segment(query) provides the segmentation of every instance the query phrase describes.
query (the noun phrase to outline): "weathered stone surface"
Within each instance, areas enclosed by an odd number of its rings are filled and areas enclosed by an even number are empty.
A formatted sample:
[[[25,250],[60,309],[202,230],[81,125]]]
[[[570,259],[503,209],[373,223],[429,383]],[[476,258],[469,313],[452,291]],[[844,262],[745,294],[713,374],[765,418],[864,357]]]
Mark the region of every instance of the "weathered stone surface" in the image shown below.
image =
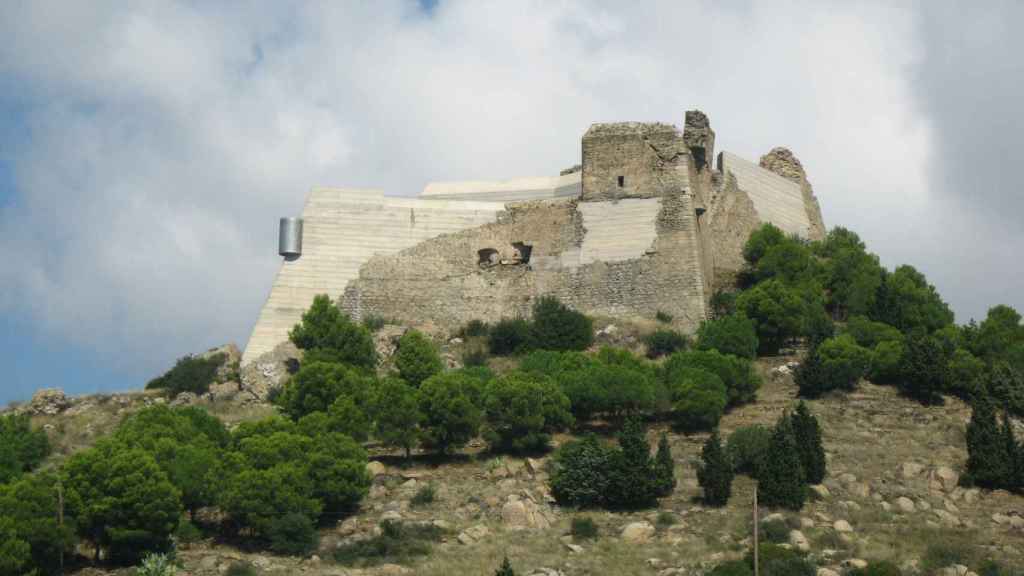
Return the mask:
[[[845,520],[836,520],[833,524],[833,528],[836,532],[841,533],[848,533],[853,531],[852,526]]]
[[[61,389],[53,388],[49,389],[41,389],[36,392],[27,406],[22,409],[32,414],[41,415],[56,415],[62,412],[71,406],[71,401]]]
[[[253,398],[261,401],[266,400],[272,390],[281,387],[290,374],[297,370],[302,353],[290,341],[284,340],[270,351],[258,357],[241,369],[242,389]]]
[[[796,530],[792,530],[789,534],[788,540],[790,545],[795,549],[801,552],[806,552],[810,551],[810,543],[802,531]]]
[[[387,467],[382,463],[378,461],[369,461],[366,466],[367,472],[371,478],[375,478],[378,476],[386,475],[387,471]]]
[[[645,520],[628,524],[622,530],[620,536],[624,541],[632,543],[642,543],[648,541],[655,533],[655,527]]]
[[[959,475],[948,466],[938,466],[933,473],[933,481],[937,482],[940,488],[945,491],[950,492],[954,490],[957,486],[959,481]]]
[[[458,542],[464,545],[471,545],[485,538],[490,534],[490,530],[485,525],[479,524],[466,529],[457,536]]]
[[[913,501],[906,497],[902,496],[896,499],[896,505],[902,512],[907,513],[913,513],[916,509]]]
[[[506,526],[513,528],[546,529],[550,527],[550,522],[541,510],[537,504],[530,500],[523,500],[512,494],[501,510],[502,519]]]

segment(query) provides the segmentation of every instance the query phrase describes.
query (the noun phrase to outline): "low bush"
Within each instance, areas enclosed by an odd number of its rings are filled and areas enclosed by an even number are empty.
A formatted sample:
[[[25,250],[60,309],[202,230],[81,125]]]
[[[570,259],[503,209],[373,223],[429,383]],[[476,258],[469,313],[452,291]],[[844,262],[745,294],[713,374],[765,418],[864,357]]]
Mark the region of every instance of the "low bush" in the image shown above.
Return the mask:
[[[546,449],[552,432],[563,430],[573,423],[569,399],[550,378],[538,374],[514,371],[492,380],[485,388],[484,403],[486,421],[484,436],[493,450],[511,451],[516,452]]]
[[[717,565],[705,574],[708,576],[753,576],[753,571],[750,563],[743,560],[732,560]]]
[[[703,491],[703,500],[707,505],[719,507],[726,505],[731,494],[731,485],[734,478],[733,466],[721,445],[717,429],[715,429],[703,445],[701,457],[702,461],[697,470],[698,482]]]
[[[757,354],[758,340],[754,323],[741,314],[732,314],[702,323],[697,333],[696,348],[700,350],[716,350],[724,354],[731,354],[738,357],[755,358]]]
[[[859,345],[868,348],[873,348],[883,342],[897,342],[902,341],[903,335],[898,329],[885,323],[871,320],[864,316],[853,316],[848,319],[845,329],[845,333],[850,335]]]
[[[577,516],[572,519],[571,524],[570,532],[574,538],[578,540],[593,539],[597,537],[599,533],[598,527],[591,517]]]
[[[10,482],[22,474],[36,469],[43,460],[49,455],[51,448],[46,432],[41,427],[33,430],[29,414],[6,414],[0,416],[0,484]]]
[[[679,350],[685,349],[688,343],[687,338],[674,330],[660,329],[644,337],[643,341],[647,349],[646,353],[647,357],[653,359],[668,355]]]
[[[766,543],[759,546],[759,556],[760,574],[766,576],[815,576],[817,572],[816,566],[799,553],[777,544]],[[752,566],[753,559],[751,554],[747,554],[747,562]]]
[[[903,345],[901,340],[879,342],[872,351],[871,362],[867,376],[869,380],[877,384],[894,384],[898,381],[903,351]]]
[[[385,521],[380,524],[381,533],[377,536],[343,545],[336,549],[333,556],[336,563],[346,566],[366,567],[384,563],[406,563],[416,557],[428,555],[431,549],[431,544],[440,541],[445,534],[444,530],[432,524],[405,524],[395,521]]]
[[[784,518],[773,518],[769,520],[762,521],[760,527],[765,541],[778,544],[784,543],[788,542],[788,538],[790,529]]]
[[[530,325],[530,331],[533,347],[549,350],[585,350],[593,343],[594,333],[592,322],[590,318],[580,312],[570,309],[553,296],[545,296],[538,299],[533,306],[533,313]]]
[[[684,373],[689,368],[698,368],[714,374],[720,378],[726,387],[728,397],[727,406],[735,406],[754,401],[756,397],[756,392],[762,381],[750,360],[720,353],[714,350],[690,350],[672,354],[662,366],[661,374],[666,385],[671,391],[672,383],[683,378],[680,374]]]
[[[418,490],[413,496],[410,501],[410,506],[413,507],[425,506],[434,502],[436,494],[436,490],[433,484],[428,484]]]
[[[872,356],[871,352],[857,344],[850,335],[842,335],[824,341],[815,349],[809,351],[807,358],[796,371],[794,377],[801,396],[814,398],[835,390],[852,391],[860,379],[866,375],[871,364]]]
[[[225,573],[225,576],[257,576],[258,572],[249,562],[239,561],[240,562],[235,562],[230,565]]]
[[[377,364],[376,348],[370,330],[364,326],[354,322],[334,304],[326,293],[315,296],[309,309],[303,313],[300,323],[296,324],[289,332],[289,339],[300,349],[305,350],[304,361],[309,362],[315,360],[342,363],[370,370],[375,368]]]
[[[269,546],[270,550],[278,554],[300,556],[305,556],[317,549],[319,537],[313,520],[304,514],[298,513],[290,513],[270,521],[268,530]]]
[[[488,346],[491,354],[498,356],[505,356],[524,353],[529,350],[531,340],[530,325],[526,320],[518,319],[500,319],[490,330],[488,340]]]
[[[376,332],[383,328],[386,323],[385,319],[382,316],[374,314],[369,314],[363,319],[362,324],[371,332]]]
[[[727,404],[727,393],[726,386],[718,376],[710,372],[696,368],[680,368],[674,372],[674,379],[667,385],[673,410],[673,417],[676,427],[685,432],[709,430],[717,426]]]
[[[658,310],[655,315],[655,320],[661,323],[668,324],[673,321],[673,315],[663,311]]]
[[[495,576],[516,576],[514,571],[508,558],[507,554],[503,559],[502,565],[495,571]]]
[[[848,576],[902,576],[902,571],[894,563],[887,561],[872,561],[864,568],[855,568],[847,572]]]
[[[482,420],[482,385],[479,380],[462,371],[451,371],[438,374],[427,379],[421,386],[418,393],[419,410],[423,417],[420,430],[425,444],[443,453],[449,452],[464,445],[478,433]]]
[[[487,323],[478,319],[474,319],[469,322],[459,330],[458,335],[464,339],[480,337],[486,337],[489,333],[489,327]]]
[[[174,538],[176,542],[186,544],[191,544],[200,541],[203,535],[201,531],[193,522],[183,517],[179,522],[174,534]]]
[[[487,366],[489,356],[487,351],[484,347],[470,347],[464,352],[462,357],[463,365],[469,367],[480,367]]]
[[[749,425],[737,429],[729,436],[726,451],[732,463],[734,471],[739,474],[744,474],[754,479],[758,478],[766,454],[770,446],[772,433],[769,428],[759,425]]]
[[[146,389],[157,389],[164,390],[172,397],[184,392],[189,392],[199,395],[207,393],[211,384],[215,381],[217,370],[224,364],[226,357],[222,352],[206,358],[189,355],[178,359],[174,366],[161,376],[149,381],[146,385]]]
[[[675,514],[667,511],[662,511],[657,514],[655,521],[655,526],[658,528],[666,528],[674,525],[678,523],[678,520]]]
[[[444,364],[433,342],[421,332],[414,330],[409,330],[399,339],[398,346],[395,356],[395,366],[399,377],[414,387],[419,387],[423,381],[444,369]]]
[[[165,554],[149,554],[143,559],[141,563],[135,570],[135,576],[174,576],[177,572],[177,567],[172,558]]]

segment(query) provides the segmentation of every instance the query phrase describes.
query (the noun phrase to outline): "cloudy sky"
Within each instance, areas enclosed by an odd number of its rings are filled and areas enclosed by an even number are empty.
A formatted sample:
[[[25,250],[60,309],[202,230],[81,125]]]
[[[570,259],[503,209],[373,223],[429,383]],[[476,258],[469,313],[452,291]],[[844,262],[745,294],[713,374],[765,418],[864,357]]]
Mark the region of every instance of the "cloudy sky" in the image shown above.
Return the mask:
[[[978,3],[721,2],[433,1],[322,2],[51,2],[0,2],[0,364],[0,401],[28,398],[36,388],[58,386],[74,392],[136,388],[184,354],[232,340],[243,346],[276,270],[276,218],[299,212],[306,192],[313,185],[373,186],[398,195],[415,195],[427,181],[555,174],[580,160],[580,137],[592,121],[681,121],[685,109],[700,108],[710,115],[720,147],[755,159],[775,145],[787,145],[803,160],[821,202],[826,223],[856,229],[888,266],[911,262],[926,273],[964,322],[1000,302],[1024,309],[1024,200],[1017,170],[1023,163],[1024,42],[1012,27],[1024,21],[1024,2]]]

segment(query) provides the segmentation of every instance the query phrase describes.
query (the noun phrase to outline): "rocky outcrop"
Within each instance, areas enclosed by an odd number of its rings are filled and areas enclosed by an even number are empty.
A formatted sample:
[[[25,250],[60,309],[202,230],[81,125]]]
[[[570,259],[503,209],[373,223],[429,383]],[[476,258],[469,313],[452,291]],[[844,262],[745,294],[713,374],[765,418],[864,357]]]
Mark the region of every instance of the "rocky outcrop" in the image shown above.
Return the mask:
[[[787,147],[776,147],[760,158],[759,165],[764,168],[778,175],[800,184],[803,192],[805,209],[810,222],[809,239],[818,240],[824,238],[826,232],[821,213],[820,206],[800,161]]]
[[[242,368],[241,373],[241,390],[257,401],[265,401],[273,390],[281,387],[290,375],[297,370],[302,353],[293,343],[287,341],[278,345],[270,352],[264,354]]]
[[[51,416],[59,414],[71,406],[72,402],[61,389],[55,388],[49,389],[41,389],[36,392],[29,404],[21,410],[34,415],[44,415]]]

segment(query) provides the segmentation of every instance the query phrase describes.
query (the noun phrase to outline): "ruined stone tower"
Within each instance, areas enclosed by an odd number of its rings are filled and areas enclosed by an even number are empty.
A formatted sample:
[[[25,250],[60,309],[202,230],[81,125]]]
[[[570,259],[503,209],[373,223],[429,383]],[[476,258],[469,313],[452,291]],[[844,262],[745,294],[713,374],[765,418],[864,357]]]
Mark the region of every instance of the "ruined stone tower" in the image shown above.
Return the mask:
[[[582,166],[557,176],[490,182],[431,183],[415,198],[389,197],[374,191],[315,188],[310,194],[303,212],[299,253],[286,256],[244,353],[244,365],[288,339],[287,333],[318,293],[329,293],[355,319],[372,314],[406,323],[451,331],[473,319],[493,320],[528,314],[535,298],[553,293],[565,303],[588,314],[618,317],[653,317],[658,310],[671,314],[678,329],[692,333],[707,316],[708,301],[716,289],[731,285],[742,264],[742,246],[751,231],[764,222],[771,222],[787,232],[816,240],[825,234],[820,210],[799,161],[785,148],[776,148],[755,164],[724,151],[713,164],[715,135],[706,116],[697,110],[686,113],[683,131],[664,123],[594,124],[582,138]]]

